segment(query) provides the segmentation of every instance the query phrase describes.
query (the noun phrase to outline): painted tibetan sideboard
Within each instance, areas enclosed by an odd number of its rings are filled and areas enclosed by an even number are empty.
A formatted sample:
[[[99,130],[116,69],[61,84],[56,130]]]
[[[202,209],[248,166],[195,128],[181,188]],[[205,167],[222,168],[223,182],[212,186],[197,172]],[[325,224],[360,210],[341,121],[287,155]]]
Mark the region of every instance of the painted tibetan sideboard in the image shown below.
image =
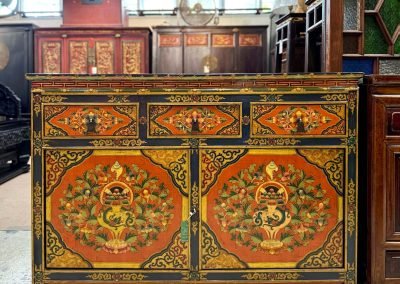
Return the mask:
[[[311,282],[357,283],[357,132],[358,84],[361,74],[254,75],[166,76],[134,75],[62,75],[28,74],[32,84],[32,152],[33,166],[32,195],[33,283],[86,282],[185,281],[260,282],[278,281],[286,283]]]

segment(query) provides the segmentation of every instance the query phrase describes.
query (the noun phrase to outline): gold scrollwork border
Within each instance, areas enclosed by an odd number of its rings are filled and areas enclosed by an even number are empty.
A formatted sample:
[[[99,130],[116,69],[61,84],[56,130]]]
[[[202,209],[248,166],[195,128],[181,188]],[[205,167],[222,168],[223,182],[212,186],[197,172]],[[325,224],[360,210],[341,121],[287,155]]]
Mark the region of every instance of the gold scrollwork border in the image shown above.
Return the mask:
[[[354,262],[352,263],[348,263],[347,267],[347,271],[342,273],[340,273],[340,278],[346,281],[346,284],[355,284],[356,282],[356,267]]]
[[[349,150],[349,154],[353,153],[356,154],[357,150],[357,145],[358,141],[357,137],[357,133],[356,129],[350,129],[349,132],[349,136],[346,138],[341,139],[342,141],[342,145],[343,145],[347,146]]]
[[[95,147],[107,147],[111,146],[122,147],[127,147],[140,146],[146,143],[148,143],[147,142],[140,139],[101,139],[97,140],[93,140],[88,143],[92,144]]]
[[[206,275],[207,277],[207,273],[201,272],[198,271],[198,266],[191,266],[191,267],[190,271],[184,272],[182,272],[183,277],[182,280],[189,281],[200,281],[207,280]]]
[[[37,181],[33,189],[33,225],[34,233],[37,239],[39,239],[42,235],[42,223],[43,219],[42,212],[42,187],[41,187],[39,182]]]
[[[244,278],[248,280],[268,280],[272,281],[281,280],[297,280],[302,277],[299,273],[295,273],[287,272],[288,273],[282,272],[274,272],[266,273],[268,272],[262,273],[257,272],[253,273],[249,273],[242,275],[242,278]]]
[[[129,101],[128,97],[130,96],[123,96],[119,95],[117,96],[109,96],[109,98],[108,102],[111,103],[128,103]],[[119,89],[115,89],[114,91],[118,92],[117,90]]]
[[[245,141],[248,145],[255,146],[293,146],[298,144],[302,141],[291,138],[266,138],[262,139],[256,138],[252,138],[250,139]]]
[[[45,280],[49,280],[49,277],[48,277],[50,273],[44,271],[43,266],[41,265],[34,265],[33,270],[33,275],[32,279],[33,284],[40,284],[44,283]]]
[[[348,185],[348,194],[347,203],[348,201],[347,209],[348,207],[347,216],[347,230],[348,232],[351,237],[356,229],[356,186],[353,180],[351,179]]]
[[[147,276],[143,274],[139,273],[92,273],[86,277],[94,281],[116,281],[114,282],[121,281],[140,281],[144,280]]]
[[[47,140],[42,140],[41,133],[41,131],[37,132],[34,131],[33,134],[33,142],[32,140],[34,150],[33,153],[33,155],[36,155],[41,156],[42,154],[42,147],[48,147]]]
[[[225,99],[224,97],[217,95],[194,95],[190,96],[184,95],[174,95],[166,98],[168,101],[176,103],[185,102],[219,102]]]

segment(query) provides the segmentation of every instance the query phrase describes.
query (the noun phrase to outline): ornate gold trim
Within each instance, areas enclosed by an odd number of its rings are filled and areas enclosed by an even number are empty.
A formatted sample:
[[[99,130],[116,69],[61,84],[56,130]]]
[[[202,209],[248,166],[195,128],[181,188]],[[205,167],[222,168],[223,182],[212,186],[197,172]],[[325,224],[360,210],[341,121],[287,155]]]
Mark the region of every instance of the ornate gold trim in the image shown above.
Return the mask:
[[[182,280],[191,281],[198,281],[207,280],[206,275],[207,277],[207,273],[201,272],[198,271],[198,266],[191,266],[190,271],[184,272],[182,272],[183,277]]]
[[[111,103],[129,103],[129,96],[125,96],[119,95],[114,96],[110,95],[112,96],[108,96],[109,98],[108,102]],[[121,91],[116,91],[120,89],[114,89],[114,91],[118,93],[119,92]]]
[[[127,147],[140,146],[146,143],[148,143],[147,142],[140,139],[101,139],[97,140],[93,140],[88,143],[92,144],[95,147],[108,147],[112,146],[121,147]]]
[[[192,186],[191,192],[190,197],[191,195],[191,202],[192,204],[195,208],[198,213],[199,211],[199,186],[198,188],[196,181]]]
[[[356,186],[353,180],[354,179],[351,179],[348,185],[347,210],[347,230],[350,236],[351,237],[356,229],[356,209],[357,211],[356,204]]]
[[[207,226],[203,224],[201,229],[202,231],[200,243],[201,261],[201,269],[247,269],[246,265],[235,255],[222,248],[218,243],[215,236],[211,232],[207,227]]]
[[[358,142],[357,133],[356,129],[349,129],[349,136],[346,138],[341,139],[342,143],[341,145],[343,145],[347,146],[349,151],[348,154],[354,153],[355,155],[357,152],[357,146]]]
[[[199,226],[199,222],[197,221],[192,221],[191,224],[191,229],[193,233],[194,236],[196,236],[198,231]]]
[[[207,139],[199,138],[185,138],[181,140],[184,142],[180,145],[183,146],[190,146],[192,148],[198,148],[200,146],[207,146],[207,143],[203,142],[208,140]]]
[[[298,273],[294,273],[288,272],[287,273],[283,272],[282,273],[276,272],[278,273],[273,272],[267,273],[262,273],[257,272],[253,273],[249,273],[242,275],[242,278],[244,278],[248,280],[268,280],[272,281],[281,280],[297,280],[303,276]]]
[[[64,245],[60,239],[61,238],[54,230],[51,225],[47,224],[46,227],[46,263],[47,267],[52,268],[91,268],[90,264],[82,257],[78,254],[73,252]]]
[[[219,102],[226,99],[225,98],[225,97],[217,95],[194,95],[190,96],[184,95],[174,95],[166,98],[166,100],[176,103],[181,102]]]
[[[41,131],[38,132],[34,131],[33,134],[32,145],[33,143],[33,153],[34,157],[36,155],[41,156],[42,154],[42,148],[44,147],[48,147],[49,145],[47,144],[48,140],[42,140],[42,138]]]
[[[188,194],[188,187],[190,183],[189,173],[190,169],[188,151],[186,150],[171,149],[162,151],[156,150],[142,150],[143,154],[151,160],[154,164],[159,165],[163,168],[166,169],[173,179],[174,183],[180,187],[182,191]]]
[[[348,263],[347,267],[347,271],[345,272],[340,273],[340,279],[342,279],[346,281],[346,284],[355,284],[356,282],[356,267],[354,262],[352,263]]]
[[[44,269],[42,265],[36,265],[34,264],[32,276],[33,284],[43,284],[45,280],[50,280],[48,276],[49,276],[50,273],[44,271]]]
[[[262,139],[258,138],[252,138],[244,142],[248,144],[248,145],[257,146],[293,146],[298,144],[302,141],[291,138],[266,138]]]
[[[181,236],[180,232],[175,234],[171,242],[166,249],[149,258],[142,266],[142,268],[149,269],[189,269],[189,253],[188,242],[181,242]]]
[[[93,273],[88,275],[85,277],[89,278],[94,281],[116,281],[114,282],[121,281],[141,281],[148,276],[145,275],[140,273]]]
[[[323,96],[320,97],[324,99],[327,101],[347,101],[347,94],[343,94],[333,93],[335,94],[330,94]]]
[[[41,187],[39,182],[37,181],[33,189],[33,227],[34,233],[37,239],[39,239],[42,235],[42,223],[43,219],[42,210],[42,187]]]
[[[326,241],[321,248],[315,251],[310,253],[301,261],[299,263],[296,267],[303,268],[309,268],[307,269],[316,268],[338,268],[343,267],[344,260],[343,247],[344,240],[343,239],[343,224],[341,221],[329,234]]]

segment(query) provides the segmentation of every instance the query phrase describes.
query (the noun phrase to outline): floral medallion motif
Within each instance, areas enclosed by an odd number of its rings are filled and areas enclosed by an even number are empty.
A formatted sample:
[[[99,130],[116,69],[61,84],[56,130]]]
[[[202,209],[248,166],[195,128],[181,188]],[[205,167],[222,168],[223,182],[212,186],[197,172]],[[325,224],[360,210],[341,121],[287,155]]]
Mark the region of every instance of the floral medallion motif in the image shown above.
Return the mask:
[[[195,135],[215,135],[236,136],[240,135],[240,105],[236,104],[224,105],[210,106],[206,105],[200,106],[189,105],[185,106],[159,105],[154,105],[150,106],[150,135],[155,136],[163,136],[178,135],[182,136]]]
[[[127,136],[137,136],[137,105],[105,106],[92,106],[88,107],[74,106],[60,106],[46,105],[44,109],[45,117],[45,135],[49,137],[68,136],[95,136],[104,135]]]
[[[317,105],[313,106],[305,105],[290,105],[292,106],[282,105],[256,104],[252,106],[252,111],[254,120],[252,130],[252,135],[273,135],[277,134],[284,135],[296,134],[301,135],[345,135],[346,131],[345,118],[345,112],[346,108],[344,104],[340,105]]]
[[[121,254],[131,251],[136,251],[142,247],[150,246],[157,237],[159,233],[166,230],[173,216],[171,211],[174,207],[173,199],[169,197],[169,190],[156,176],[151,176],[149,172],[134,164],[130,165],[121,165],[117,160],[112,164],[97,164],[94,169],[87,170],[82,176],[78,176],[73,184],[69,184],[64,191],[64,197],[60,199],[60,209],[63,213],[59,215],[65,229],[74,235],[83,245],[92,247],[96,250],[102,250],[112,254]]]
[[[331,216],[328,211],[330,204],[330,200],[324,198],[326,191],[320,184],[316,184],[314,178],[310,176],[303,170],[298,169],[293,165],[278,165],[272,160],[269,164],[257,166],[254,164],[247,168],[242,170],[236,175],[231,177],[219,192],[220,198],[215,200],[216,219],[221,226],[221,230],[230,234],[237,244],[249,247],[254,251],[263,251],[270,254],[276,254],[283,250],[292,251],[296,248],[304,246],[309,242],[313,240],[316,233],[325,230],[328,218]]]

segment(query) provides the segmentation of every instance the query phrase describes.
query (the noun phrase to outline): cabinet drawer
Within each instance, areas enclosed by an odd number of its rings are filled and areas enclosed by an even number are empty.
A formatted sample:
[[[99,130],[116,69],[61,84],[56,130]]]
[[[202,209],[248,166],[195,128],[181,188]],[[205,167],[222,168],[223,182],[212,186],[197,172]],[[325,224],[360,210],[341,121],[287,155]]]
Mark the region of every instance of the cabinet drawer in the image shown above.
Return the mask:
[[[386,252],[385,261],[385,277],[388,278],[400,278],[400,251],[388,251]]]
[[[89,104],[85,103],[85,105],[73,104],[46,104],[43,106],[44,120],[44,136],[48,138],[89,138],[95,136],[111,136],[116,137],[121,136],[138,137],[138,104],[123,104],[115,105]]]
[[[388,108],[387,111],[387,117],[388,125],[387,134],[390,135],[400,135],[400,108]]]
[[[159,103],[157,104],[148,104],[149,122],[148,138],[157,138],[186,137],[216,137],[220,138],[227,137],[242,137],[241,121],[242,103],[230,103],[196,104],[192,103],[186,104],[165,104]]]
[[[340,136],[346,136],[347,132],[347,106],[345,103],[299,104],[288,102],[282,102],[278,103],[251,103],[251,137],[258,137],[281,136],[307,136],[311,137],[320,136],[331,136],[335,137]]]

